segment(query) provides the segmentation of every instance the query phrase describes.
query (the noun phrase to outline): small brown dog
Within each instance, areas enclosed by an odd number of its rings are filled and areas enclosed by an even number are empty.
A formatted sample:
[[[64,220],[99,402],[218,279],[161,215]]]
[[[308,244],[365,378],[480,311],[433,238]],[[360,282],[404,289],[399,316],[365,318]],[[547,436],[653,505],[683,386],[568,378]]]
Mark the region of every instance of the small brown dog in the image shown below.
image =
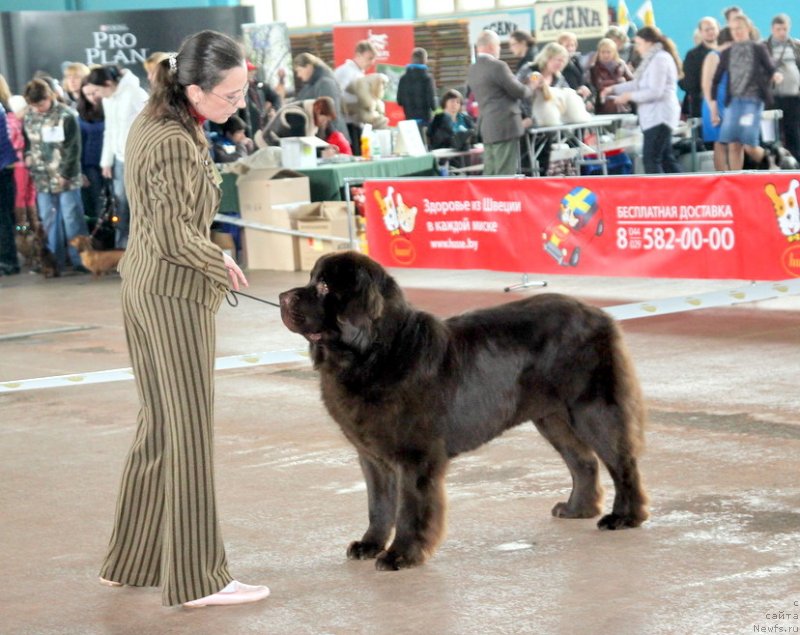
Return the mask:
[[[45,278],[58,277],[59,273],[54,255],[47,247],[47,237],[41,223],[34,226],[26,225],[17,225],[15,240],[17,250],[23,265],[28,267],[33,272],[42,274]]]
[[[82,264],[87,269],[92,273],[94,278],[116,269],[117,266],[125,251],[121,249],[116,249],[99,251],[94,249],[91,237],[86,235],[79,235],[74,237],[68,242],[78,250]]]

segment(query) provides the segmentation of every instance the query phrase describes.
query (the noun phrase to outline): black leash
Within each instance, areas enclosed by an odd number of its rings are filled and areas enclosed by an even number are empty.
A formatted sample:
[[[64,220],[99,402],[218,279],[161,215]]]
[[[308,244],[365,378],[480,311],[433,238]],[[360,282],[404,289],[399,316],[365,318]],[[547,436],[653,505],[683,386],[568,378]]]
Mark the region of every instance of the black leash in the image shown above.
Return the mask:
[[[231,307],[237,307],[239,303],[238,296],[240,295],[247,298],[270,305],[275,307],[280,308],[280,304],[238,291],[230,290],[229,292],[233,297],[233,299],[230,298],[228,294],[226,294],[226,300]]]

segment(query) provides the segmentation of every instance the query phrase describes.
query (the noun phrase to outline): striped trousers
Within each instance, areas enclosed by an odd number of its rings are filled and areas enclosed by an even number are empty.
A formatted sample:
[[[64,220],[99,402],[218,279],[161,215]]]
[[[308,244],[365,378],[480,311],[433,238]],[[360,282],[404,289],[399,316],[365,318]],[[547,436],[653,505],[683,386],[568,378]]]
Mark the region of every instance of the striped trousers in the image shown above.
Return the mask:
[[[161,586],[163,605],[174,605],[215,593],[232,581],[218,524],[214,490],[213,459],[213,427],[215,315],[209,308],[189,300],[139,292],[123,282],[122,299],[125,330],[140,402],[135,439],[125,465],[109,549],[100,573],[103,578],[134,586]]]

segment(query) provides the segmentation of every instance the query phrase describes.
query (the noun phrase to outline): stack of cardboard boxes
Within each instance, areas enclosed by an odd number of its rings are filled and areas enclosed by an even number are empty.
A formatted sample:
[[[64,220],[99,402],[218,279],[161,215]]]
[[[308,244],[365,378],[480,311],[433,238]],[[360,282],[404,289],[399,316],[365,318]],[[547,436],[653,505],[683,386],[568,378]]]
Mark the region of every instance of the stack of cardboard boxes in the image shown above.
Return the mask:
[[[309,177],[299,175],[279,178],[286,175],[286,171],[279,169],[259,169],[250,171],[238,177],[237,186],[242,220],[260,223],[277,229],[301,231],[319,236],[333,236],[334,240],[293,236],[281,233],[250,228],[244,229],[243,252],[244,263],[248,270],[263,269],[287,271],[310,270],[320,255],[331,251],[349,248],[350,220],[346,203],[338,201],[310,203]]]

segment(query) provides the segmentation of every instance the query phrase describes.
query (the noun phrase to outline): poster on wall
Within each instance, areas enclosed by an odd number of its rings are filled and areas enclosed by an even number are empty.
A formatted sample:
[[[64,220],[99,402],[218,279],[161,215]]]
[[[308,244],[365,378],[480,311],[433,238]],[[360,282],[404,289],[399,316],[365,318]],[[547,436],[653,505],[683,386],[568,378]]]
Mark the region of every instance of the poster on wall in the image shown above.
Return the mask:
[[[114,64],[130,70],[144,82],[146,77],[142,63],[152,52],[177,50],[185,36],[206,29],[217,30],[238,39],[241,34],[241,24],[254,22],[254,7],[219,7],[211,8],[97,12],[87,11],[54,12],[44,11],[26,11],[3,14],[8,76],[13,91],[20,92],[36,71],[43,71],[60,80],[62,76],[62,65],[66,62],[81,62],[87,65],[100,64]]]
[[[412,22],[384,21],[376,21],[371,23],[342,25],[333,27],[334,63],[337,67],[353,57],[356,44],[362,40],[368,40],[377,51],[376,61],[372,68],[367,69],[366,73],[381,72],[389,77],[389,84],[384,94],[384,99],[389,125],[393,126],[405,118],[402,108],[396,103],[397,84],[411,58],[411,54],[414,47],[414,28]]]
[[[532,16],[530,11],[502,13],[500,14],[485,14],[472,17],[469,18],[469,40],[471,44],[475,43],[482,30],[491,30],[497,33],[500,38],[501,42],[507,42],[510,36],[514,31],[519,30],[532,31]]]
[[[606,0],[539,0],[535,6],[535,26],[537,42],[544,43],[556,40],[561,32],[568,31],[575,33],[579,40],[595,40],[603,37],[608,28],[608,4]]]
[[[388,267],[474,269],[543,274],[551,273],[585,275],[777,280],[800,276],[800,180],[791,173],[754,173],[733,175],[590,177],[519,179],[438,179],[370,180],[365,183],[368,251],[371,256]]]
[[[272,23],[268,24],[242,24],[243,43],[247,59],[258,68],[258,79],[275,88],[279,82],[279,76],[282,75],[284,85],[290,95],[294,90],[294,76],[292,68],[292,56],[288,28],[285,23]]]

